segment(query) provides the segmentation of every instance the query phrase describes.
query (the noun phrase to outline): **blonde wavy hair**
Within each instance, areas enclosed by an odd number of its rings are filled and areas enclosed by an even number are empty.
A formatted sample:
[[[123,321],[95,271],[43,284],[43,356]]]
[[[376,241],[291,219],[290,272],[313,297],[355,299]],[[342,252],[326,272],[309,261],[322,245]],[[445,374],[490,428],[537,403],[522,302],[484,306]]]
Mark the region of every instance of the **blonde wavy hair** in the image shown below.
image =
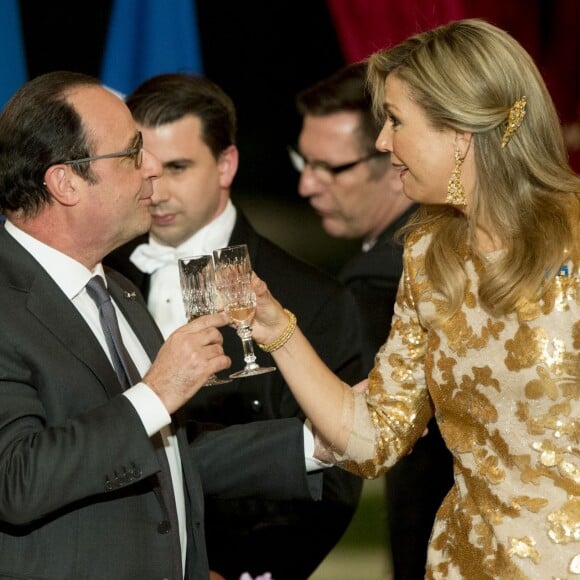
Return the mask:
[[[450,206],[423,204],[403,232],[403,236],[424,226],[434,233],[426,257],[426,272],[434,286],[448,300],[448,310],[441,316],[446,319],[460,308],[466,287],[465,256],[458,249],[467,245],[476,257],[475,226],[477,217],[483,215],[494,227],[505,251],[500,259],[487,266],[478,289],[481,304],[492,316],[506,315],[540,299],[547,283],[558,271],[562,263],[570,259],[578,263],[577,229],[580,219],[580,178],[570,168],[560,124],[554,105],[543,80],[531,57],[516,40],[504,31],[480,19],[468,19],[454,22],[414,36],[394,47],[378,51],[369,57],[367,79],[372,94],[374,114],[384,122],[385,79],[392,73],[405,83],[411,97],[424,111],[435,128],[445,127],[473,133],[477,181],[472,203],[465,214]],[[500,146],[510,108],[522,96],[527,96],[527,115],[505,148]]]

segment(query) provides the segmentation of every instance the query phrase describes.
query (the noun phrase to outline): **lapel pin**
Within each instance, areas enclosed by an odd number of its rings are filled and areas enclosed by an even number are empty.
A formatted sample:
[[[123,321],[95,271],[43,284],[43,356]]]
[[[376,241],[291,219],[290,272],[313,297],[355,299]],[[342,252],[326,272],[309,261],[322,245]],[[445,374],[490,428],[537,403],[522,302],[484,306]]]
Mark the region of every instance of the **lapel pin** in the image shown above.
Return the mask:
[[[123,291],[125,292],[123,292],[124,298],[125,298],[129,300],[135,300],[136,298],[136,292]]]

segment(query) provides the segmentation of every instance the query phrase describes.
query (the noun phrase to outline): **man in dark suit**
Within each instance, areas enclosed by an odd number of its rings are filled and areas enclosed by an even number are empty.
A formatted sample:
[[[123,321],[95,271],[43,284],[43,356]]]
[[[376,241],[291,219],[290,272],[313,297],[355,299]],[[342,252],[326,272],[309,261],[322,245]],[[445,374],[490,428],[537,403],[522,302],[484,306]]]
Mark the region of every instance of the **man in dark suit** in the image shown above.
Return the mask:
[[[402,271],[402,245],[396,240],[396,233],[407,221],[414,210],[413,203],[404,195],[398,169],[391,165],[390,156],[376,151],[375,144],[379,129],[371,109],[371,99],[365,87],[366,65],[360,62],[341,69],[331,76],[300,92],[296,98],[297,109],[303,120],[295,151],[291,151],[291,161],[300,173],[299,194],[307,199],[321,218],[323,228],[330,236],[362,240],[361,252],[352,257],[340,271],[339,278],[354,292],[363,324],[365,371],[371,371],[376,353],[388,337],[396,295]],[[412,453],[386,474],[386,491],[389,540],[395,580],[423,580],[427,546],[436,511],[453,483],[451,455],[444,444],[435,421],[431,420],[427,434],[415,446]]]
[[[54,580],[208,579],[209,572],[204,535],[203,494],[229,498],[254,494],[291,499],[321,496],[320,474],[305,475],[304,427],[298,419],[265,422],[208,431],[183,410],[211,373],[226,369],[231,361],[223,352],[220,327],[228,322],[223,313],[203,317],[176,330],[165,342],[134,285],[121,275],[102,266],[101,259],[119,245],[149,229],[152,182],[162,173],[159,161],[142,147],[142,138],[126,105],[92,78],[77,73],[55,72],[37,78],[22,86],[0,115],[0,206],[7,219],[0,232],[0,386],[0,577]],[[188,440],[184,421],[190,421]]]
[[[243,243],[248,245],[253,268],[296,315],[301,327],[325,362],[350,385],[361,380],[360,332],[354,299],[348,291],[334,279],[293,257],[258,233],[230,198],[231,185],[238,167],[238,151],[236,147],[236,112],[231,100],[219,86],[203,77],[174,74],[155,77],[142,84],[126,100],[143,134],[145,144],[163,163],[163,176],[155,182],[151,210],[153,221],[150,233],[122,247],[107,258],[107,262],[132,279],[142,291],[158,324],[167,334],[185,320],[177,269],[177,257],[206,253],[221,247]],[[206,528],[210,567],[229,579],[238,577],[245,570],[257,575],[268,571],[278,580],[308,578],[344,533],[357,507],[362,485],[361,480],[336,467],[325,471],[322,502],[278,502],[258,500],[209,500],[206,507]],[[237,380],[229,384],[203,389],[187,407],[193,417],[225,424],[246,423],[264,419],[302,416],[299,406],[287,387],[280,373],[276,372]],[[238,367],[242,362],[241,344],[233,329],[223,329],[225,351]],[[257,349],[258,364],[273,366],[272,356]]]

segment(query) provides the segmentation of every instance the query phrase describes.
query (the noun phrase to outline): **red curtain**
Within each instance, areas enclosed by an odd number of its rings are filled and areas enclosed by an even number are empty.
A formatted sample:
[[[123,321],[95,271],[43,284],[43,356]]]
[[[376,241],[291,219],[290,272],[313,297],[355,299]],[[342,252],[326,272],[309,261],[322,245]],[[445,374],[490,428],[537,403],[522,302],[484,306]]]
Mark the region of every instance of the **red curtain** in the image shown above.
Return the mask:
[[[346,62],[354,62],[362,59],[378,49],[397,43],[410,35],[456,19],[472,17],[481,17],[508,31],[522,44],[535,60],[542,73],[553,98],[563,124],[570,153],[571,162],[576,171],[580,171],[580,1],[574,0],[326,0]]]
[[[326,0],[332,18],[347,62],[354,62],[362,59],[378,49],[400,42],[410,35],[456,19],[463,18],[465,13],[462,0],[446,0],[438,2],[431,0]]]

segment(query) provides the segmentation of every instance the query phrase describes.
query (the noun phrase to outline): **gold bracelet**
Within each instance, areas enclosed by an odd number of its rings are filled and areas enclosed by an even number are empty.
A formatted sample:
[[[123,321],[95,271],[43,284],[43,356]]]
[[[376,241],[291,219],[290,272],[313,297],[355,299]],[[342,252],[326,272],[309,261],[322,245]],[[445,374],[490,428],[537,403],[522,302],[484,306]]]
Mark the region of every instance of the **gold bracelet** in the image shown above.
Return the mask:
[[[260,348],[264,351],[269,353],[277,350],[281,348],[291,337],[296,329],[297,321],[296,316],[290,311],[284,308],[284,311],[287,315],[289,319],[287,325],[280,335],[273,341],[267,344],[257,343]]]

